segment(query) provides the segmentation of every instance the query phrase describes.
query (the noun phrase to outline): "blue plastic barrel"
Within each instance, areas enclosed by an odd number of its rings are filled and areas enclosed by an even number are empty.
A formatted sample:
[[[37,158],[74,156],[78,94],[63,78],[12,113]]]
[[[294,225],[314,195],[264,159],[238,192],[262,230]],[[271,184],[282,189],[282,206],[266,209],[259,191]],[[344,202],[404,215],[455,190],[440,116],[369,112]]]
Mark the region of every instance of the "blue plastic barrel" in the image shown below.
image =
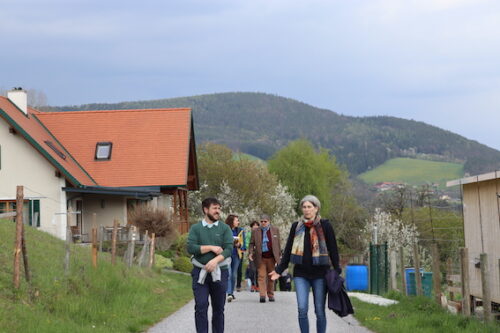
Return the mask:
[[[355,291],[353,290],[362,291],[368,291],[368,267],[365,265],[359,265],[351,264],[346,266],[346,289],[349,291]]]
[[[409,295],[416,295],[416,283],[414,275],[415,271],[415,268],[411,267],[413,268],[406,268],[405,271],[406,290],[406,294]],[[420,272],[423,273],[423,268],[420,268]],[[413,273],[412,277],[410,277],[410,273]]]

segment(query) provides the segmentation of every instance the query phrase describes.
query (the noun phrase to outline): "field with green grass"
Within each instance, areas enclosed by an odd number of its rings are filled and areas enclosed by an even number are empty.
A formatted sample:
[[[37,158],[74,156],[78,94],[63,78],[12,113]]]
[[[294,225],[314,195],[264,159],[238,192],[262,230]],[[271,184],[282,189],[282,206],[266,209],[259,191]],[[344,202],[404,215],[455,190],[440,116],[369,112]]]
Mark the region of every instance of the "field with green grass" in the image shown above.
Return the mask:
[[[32,287],[28,286],[22,273],[22,282],[20,290],[14,290],[12,286],[14,236],[15,232],[15,223],[0,220],[0,295],[0,332],[103,332],[142,332],[188,302],[192,297],[191,280],[189,276],[172,273],[166,274],[158,271],[135,267],[128,268],[120,262],[115,266],[111,265],[109,255],[100,253],[98,268],[94,269],[91,265],[90,248],[76,245],[72,246],[71,269],[66,277],[63,270],[64,242],[48,234],[26,226],[26,243],[32,275]]]
[[[461,333],[496,333],[500,332],[500,324],[496,323],[485,324],[477,319],[449,313],[430,298],[426,297],[407,297],[397,293],[390,296],[400,302],[397,304],[386,306],[380,306],[363,302],[353,297],[351,300],[355,309],[355,316],[360,322],[364,326],[376,333],[438,333],[448,332]]]
[[[260,162],[266,164],[267,162],[263,160],[258,157],[248,154],[240,152],[237,152],[233,154],[233,159],[236,160],[241,160],[245,159],[247,160]]]
[[[380,182],[401,182],[413,185],[420,185],[428,183],[437,183],[444,188],[446,181],[463,177],[464,173],[463,165],[458,163],[440,162],[407,158],[394,158],[374,169],[361,174],[357,177],[369,184],[374,184]]]

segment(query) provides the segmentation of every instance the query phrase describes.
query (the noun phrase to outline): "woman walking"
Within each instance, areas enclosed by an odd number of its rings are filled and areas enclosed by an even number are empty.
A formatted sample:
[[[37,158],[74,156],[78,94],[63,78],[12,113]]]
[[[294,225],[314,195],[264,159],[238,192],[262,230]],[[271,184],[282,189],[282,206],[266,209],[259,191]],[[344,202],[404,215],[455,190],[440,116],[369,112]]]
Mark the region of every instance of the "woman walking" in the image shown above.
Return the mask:
[[[240,224],[238,216],[231,214],[226,219],[225,223],[228,224],[231,229],[233,236],[233,251],[231,257],[231,264],[229,270],[229,277],[227,293],[228,295],[228,303],[235,299],[234,292],[236,282],[238,266],[239,266],[242,257],[243,235],[243,229],[238,225]]]
[[[308,309],[309,291],[312,287],[316,319],[317,333],[325,333],[327,325],[325,311],[325,307],[327,290],[325,276],[330,266],[330,262],[340,275],[339,258],[335,235],[332,227],[329,221],[321,218],[319,213],[321,205],[317,197],[308,194],[299,202],[303,215],[298,222],[293,222],[281,261],[274,271],[269,274],[273,280],[277,280],[287,268],[290,262],[295,264],[293,276],[295,285],[298,310],[298,319],[301,333],[309,333]]]

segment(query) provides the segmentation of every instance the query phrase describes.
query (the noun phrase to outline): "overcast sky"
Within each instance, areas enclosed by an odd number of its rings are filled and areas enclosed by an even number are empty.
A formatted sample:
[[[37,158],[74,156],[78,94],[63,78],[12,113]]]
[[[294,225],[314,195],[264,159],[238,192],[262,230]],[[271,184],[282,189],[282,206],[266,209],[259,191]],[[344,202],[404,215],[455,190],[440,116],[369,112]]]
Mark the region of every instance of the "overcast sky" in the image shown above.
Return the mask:
[[[233,91],[265,92],[288,97],[350,116],[387,115],[423,121],[500,149],[500,14],[500,1],[472,0],[303,0],[177,0],[145,1],[0,0],[0,88],[7,89],[17,86],[45,91],[50,105],[71,105],[96,102],[111,102],[154,99]]]

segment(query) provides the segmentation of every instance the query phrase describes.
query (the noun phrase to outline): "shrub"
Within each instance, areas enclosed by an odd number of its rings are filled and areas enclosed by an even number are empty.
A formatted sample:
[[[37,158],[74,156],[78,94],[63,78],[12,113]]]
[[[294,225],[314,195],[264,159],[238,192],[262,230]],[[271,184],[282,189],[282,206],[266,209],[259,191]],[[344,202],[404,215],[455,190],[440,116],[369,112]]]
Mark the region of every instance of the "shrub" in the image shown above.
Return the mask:
[[[155,233],[156,237],[163,237],[176,236],[177,232],[173,217],[166,210],[153,207],[146,204],[142,204],[134,207],[128,214],[128,220],[134,225],[138,227],[140,232],[143,233],[148,230],[149,234]]]
[[[163,256],[165,258],[170,258],[170,259],[174,257],[175,255],[175,251],[170,249],[171,250],[157,251],[156,253],[161,256]]]
[[[192,269],[192,265],[189,257],[182,256],[174,259],[173,264],[173,268],[176,270],[183,272],[190,273]]]
[[[187,251],[187,243],[188,233],[186,233],[181,235],[175,240],[175,241],[172,246],[175,251],[176,251],[177,255],[187,257],[189,256],[189,253]]]
[[[155,255],[155,267],[162,268],[173,268],[173,263],[172,259],[166,258],[160,255],[156,254]]]

